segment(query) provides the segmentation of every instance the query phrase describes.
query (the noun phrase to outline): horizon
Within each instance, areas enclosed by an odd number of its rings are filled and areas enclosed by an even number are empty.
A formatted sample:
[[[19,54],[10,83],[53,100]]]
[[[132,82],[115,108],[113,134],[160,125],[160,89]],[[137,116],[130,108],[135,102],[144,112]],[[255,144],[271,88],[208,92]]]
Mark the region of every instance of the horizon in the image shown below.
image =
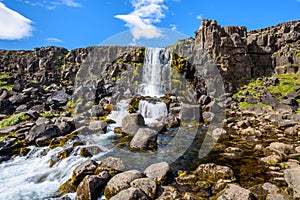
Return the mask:
[[[107,0],[103,2],[96,2],[85,0],[45,0],[41,2],[36,0],[0,0],[0,49],[11,50],[32,50],[36,48],[51,46],[63,47],[69,50],[94,46],[108,46],[100,44],[105,44],[117,46],[124,46],[130,44],[135,44],[139,46],[147,46],[145,45],[138,45],[140,41],[148,41],[154,39],[170,45],[175,41],[191,37],[195,37],[194,32],[198,30],[203,19],[216,20],[220,26],[243,26],[247,27],[247,31],[259,30],[286,22],[300,20],[300,0],[289,0],[282,2],[282,0],[241,2],[237,0],[233,0],[226,2],[219,0],[206,1],[206,0],[193,1],[181,0],[137,0],[117,1]],[[123,41],[106,42],[110,39],[122,34],[126,34],[131,33],[131,42],[128,38]],[[160,30],[167,30],[174,33],[172,37],[164,40]]]

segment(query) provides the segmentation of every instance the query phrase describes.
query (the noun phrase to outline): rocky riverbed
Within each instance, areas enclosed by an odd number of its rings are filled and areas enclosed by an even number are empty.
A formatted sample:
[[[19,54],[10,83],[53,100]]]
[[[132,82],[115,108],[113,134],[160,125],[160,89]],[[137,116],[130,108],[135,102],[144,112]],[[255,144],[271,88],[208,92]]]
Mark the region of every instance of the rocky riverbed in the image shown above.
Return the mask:
[[[195,39],[187,39],[174,44],[171,68],[187,79],[191,89],[173,74],[171,81],[180,89],[192,92],[196,100],[195,105],[183,103],[183,99],[187,98],[188,94],[169,91],[160,97],[152,97],[134,94],[133,90],[123,90],[125,86],[131,89],[138,83],[145,57],[145,47],[91,47],[69,51],[63,48],[55,47],[37,48],[33,51],[0,51],[0,144],[0,166],[8,167],[18,159],[45,158],[46,170],[58,170],[59,166],[67,166],[64,175],[59,174],[59,181],[55,190],[51,195],[39,196],[45,199],[95,199],[103,197],[110,199],[241,199],[300,199],[300,76],[298,70],[300,63],[300,21],[289,22],[260,30],[247,32],[246,27],[222,27],[212,20],[203,20],[201,28],[196,33]],[[217,80],[211,79],[208,83],[195,66],[195,62],[178,53],[183,48],[197,42],[204,51],[220,72],[224,85],[224,92],[220,95],[210,93],[209,89]],[[145,152],[150,156],[172,142],[181,126],[186,136],[177,141],[178,151],[185,142],[189,144],[182,154],[170,163],[162,161],[152,162],[142,156],[135,160],[135,153]],[[150,123],[138,112],[140,103],[165,104],[166,110],[154,123]],[[116,91],[121,91],[128,100],[125,104],[125,117],[119,121],[112,115],[120,103]],[[21,183],[37,184],[49,179],[52,181],[57,178],[43,173]],[[199,152],[206,145],[212,149],[207,155],[199,156]],[[1,184],[18,189],[22,195],[22,187],[0,181]],[[5,195],[7,191],[1,190],[0,196],[17,199],[18,196]],[[91,63],[90,56],[96,52],[100,54]],[[117,149],[118,154],[109,153],[109,149]],[[194,136],[190,136],[193,131],[190,124],[197,130]],[[75,163],[70,161],[72,157],[78,158]],[[225,117],[221,117],[217,111],[221,111]],[[135,167],[135,162],[144,164]],[[113,141],[108,145],[102,141]],[[18,198],[27,197],[25,193]],[[130,153],[123,155],[123,150]],[[193,140],[188,142],[189,136]]]

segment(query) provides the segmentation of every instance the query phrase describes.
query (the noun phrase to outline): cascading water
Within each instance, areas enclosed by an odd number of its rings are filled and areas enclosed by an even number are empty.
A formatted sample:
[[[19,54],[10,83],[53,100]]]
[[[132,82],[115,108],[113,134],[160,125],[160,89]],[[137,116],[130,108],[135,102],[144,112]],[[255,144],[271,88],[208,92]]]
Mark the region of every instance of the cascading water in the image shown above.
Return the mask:
[[[168,87],[168,83],[170,83],[170,75],[171,55],[172,57],[171,49],[167,48],[163,49],[157,48],[147,48],[145,54],[145,59],[143,67],[142,83],[139,87],[138,91],[141,95],[145,96],[158,97],[162,96],[166,92]],[[145,119],[146,124],[151,124],[149,123],[155,122],[155,119],[166,116],[168,113],[167,107],[164,102],[158,101],[153,101],[149,100],[141,100],[139,103],[139,111]]]

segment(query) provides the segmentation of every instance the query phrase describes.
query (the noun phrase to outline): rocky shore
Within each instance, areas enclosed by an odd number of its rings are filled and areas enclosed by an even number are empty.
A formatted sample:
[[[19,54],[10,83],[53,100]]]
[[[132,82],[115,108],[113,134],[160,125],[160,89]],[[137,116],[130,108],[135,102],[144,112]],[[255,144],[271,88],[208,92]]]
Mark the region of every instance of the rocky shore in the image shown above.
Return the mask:
[[[109,125],[116,122],[107,117],[112,111],[114,106],[115,91],[122,91],[124,84],[129,88],[138,82],[145,55],[145,47],[92,47],[70,50],[58,47],[47,47],[37,48],[32,51],[16,51],[0,50],[0,164],[11,161],[18,156],[31,158],[34,147],[48,147],[40,157],[46,156],[50,149],[62,148],[50,161],[48,166],[52,168],[71,155],[79,155],[86,160],[69,172],[71,177],[60,186],[53,198],[67,199],[67,193],[76,193],[76,199],[96,199],[104,195],[108,199],[183,199],[187,200],[200,199],[241,199],[267,199],[271,200],[284,199],[300,199],[300,49],[300,21],[287,22],[260,30],[247,32],[246,27],[220,27],[215,20],[203,20],[200,29],[195,32],[195,38],[180,41],[172,48],[178,50],[186,44],[197,43],[215,64],[221,75],[225,90],[221,96],[212,96],[206,89],[207,83],[192,61],[178,54],[173,55],[172,68],[183,76],[193,85],[197,106],[185,105],[181,103],[181,97],[171,92],[158,99],[150,100],[164,102],[169,110],[167,116],[160,119],[158,123],[146,126],[142,116],[136,112],[140,101],[150,99],[146,96],[126,94],[130,100],[128,114],[122,121],[122,125],[114,129],[116,136],[114,143],[117,148],[129,150],[133,153],[139,151],[154,152],[162,146],[161,138],[172,136],[172,130],[184,125],[184,120],[194,121],[203,130],[202,134],[196,136],[190,148],[175,163],[158,162],[141,169],[128,166],[126,160],[115,155],[98,160],[93,157],[103,151],[100,146],[87,146],[88,141],[80,137],[95,134],[106,134]],[[198,157],[198,146],[203,145],[203,136],[209,136],[215,144],[211,152],[203,158]],[[216,128],[206,129],[216,118],[215,110],[223,110],[225,116]],[[104,57],[97,57],[91,62],[88,56],[96,52]],[[89,67],[88,71],[82,69],[84,65]],[[182,87],[182,82],[172,81]],[[86,108],[81,111],[79,106]]]

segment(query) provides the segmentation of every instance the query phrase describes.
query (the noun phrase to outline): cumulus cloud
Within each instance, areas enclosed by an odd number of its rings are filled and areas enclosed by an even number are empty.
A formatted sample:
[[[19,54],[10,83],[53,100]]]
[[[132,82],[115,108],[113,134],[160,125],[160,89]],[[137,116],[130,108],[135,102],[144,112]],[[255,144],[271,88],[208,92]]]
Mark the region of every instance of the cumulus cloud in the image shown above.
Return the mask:
[[[17,12],[8,8],[4,4],[0,2],[0,39],[5,40],[13,40],[20,39],[31,36],[32,35],[32,31],[33,29],[31,25],[32,21],[23,16]]]
[[[157,23],[161,22],[161,21],[165,16],[164,12],[169,8],[164,4],[164,0],[131,0],[132,7],[134,8],[134,11],[128,14],[124,15],[116,15],[115,17],[122,20],[126,22],[126,25],[131,31],[135,40],[142,38],[150,39],[162,37],[163,35],[161,31],[153,24]]]

